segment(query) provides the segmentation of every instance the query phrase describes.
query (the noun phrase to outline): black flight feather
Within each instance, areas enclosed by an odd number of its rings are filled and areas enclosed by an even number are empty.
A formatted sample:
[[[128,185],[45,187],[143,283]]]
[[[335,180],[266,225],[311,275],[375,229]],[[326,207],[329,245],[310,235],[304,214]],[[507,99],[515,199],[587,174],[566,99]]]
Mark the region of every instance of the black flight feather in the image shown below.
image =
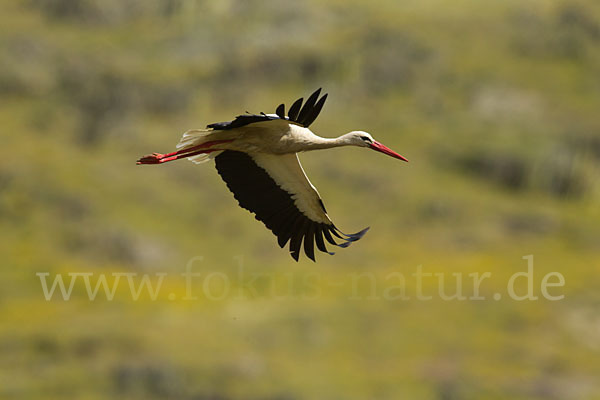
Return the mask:
[[[322,231],[326,240],[331,244],[336,246],[340,246],[338,244],[332,237],[329,230],[329,227],[325,225],[325,226],[322,227]]]
[[[325,94],[310,111],[303,122],[303,125],[307,127],[311,125],[318,116],[327,98],[327,94]]]
[[[258,114],[251,114],[247,112],[242,115],[238,115],[234,120],[209,124],[206,128],[211,128],[215,130],[227,130],[239,128],[253,123],[269,121],[282,119],[291,121],[299,124],[305,127],[309,127],[315,120],[318,116],[327,98],[327,93],[319,99],[321,88],[311,94],[303,106],[303,98],[296,100],[289,109],[287,118],[285,115],[285,105],[281,104],[276,108],[275,115],[262,112]]]
[[[219,174],[235,197],[241,207],[246,209],[255,214],[255,218],[260,221],[275,234],[279,245],[283,248],[289,242],[290,255],[298,262],[303,241],[304,243],[303,249],[308,258],[315,260],[314,248],[316,243],[317,250],[330,254],[334,253],[328,252],[323,239],[323,235],[331,244],[343,247],[349,245],[352,239],[344,239],[345,243],[339,244],[334,241],[330,232],[334,232],[338,235],[333,224],[320,223],[310,219],[299,210],[292,197],[293,194],[286,191],[279,186],[264,169],[257,164],[252,157],[245,153],[229,150],[225,150],[215,157],[215,165]],[[354,235],[362,236],[365,230]]]
[[[276,110],[276,114],[282,119],[285,119],[285,106],[284,104],[280,104],[277,108]]]
[[[293,103],[288,112],[288,116],[291,121],[296,121],[301,107],[302,106],[303,98],[299,98]]]
[[[296,121],[305,127],[309,126],[305,123],[306,118],[312,111],[315,105],[321,90],[321,87],[311,94],[302,108],[298,116]]]
[[[315,239],[316,245],[319,250],[320,251],[325,252],[331,254],[327,249],[323,239],[323,235],[322,230],[320,225],[315,226]]]
[[[309,224],[307,228],[307,231],[304,238],[304,250],[306,255],[313,261],[315,261],[314,249],[314,245],[315,225],[313,224]]]

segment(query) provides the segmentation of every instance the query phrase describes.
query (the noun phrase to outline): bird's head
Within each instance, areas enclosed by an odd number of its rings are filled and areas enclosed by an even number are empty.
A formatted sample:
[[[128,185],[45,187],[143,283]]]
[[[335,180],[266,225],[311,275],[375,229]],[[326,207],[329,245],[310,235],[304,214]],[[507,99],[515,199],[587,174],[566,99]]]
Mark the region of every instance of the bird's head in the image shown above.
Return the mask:
[[[367,147],[371,149],[382,153],[401,160],[408,162],[408,160],[399,154],[373,139],[373,138],[369,133],[362,131],[353,131],[343,136],[345,141],[350,145],[361,147]]]

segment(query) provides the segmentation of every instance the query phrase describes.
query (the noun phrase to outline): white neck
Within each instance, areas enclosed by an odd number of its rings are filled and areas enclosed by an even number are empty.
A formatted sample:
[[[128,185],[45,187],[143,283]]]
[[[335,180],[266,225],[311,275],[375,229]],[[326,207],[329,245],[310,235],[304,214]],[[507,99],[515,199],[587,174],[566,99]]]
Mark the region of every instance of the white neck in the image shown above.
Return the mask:
[[[325,149],[339,147],[354,145],[350,140],[349,134],[345,134],[336,138],[325,138],[315,135],[311,138],[306,147],[311,150]]]

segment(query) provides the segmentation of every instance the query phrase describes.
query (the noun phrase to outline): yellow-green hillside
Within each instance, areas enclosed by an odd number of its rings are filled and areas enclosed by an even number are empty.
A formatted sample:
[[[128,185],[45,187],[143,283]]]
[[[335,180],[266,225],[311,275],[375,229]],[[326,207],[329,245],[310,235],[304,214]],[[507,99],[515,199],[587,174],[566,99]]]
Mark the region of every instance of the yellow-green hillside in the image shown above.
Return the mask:
[[[19,0],[0,2],[0,249],[2,257],[0,288],[0,397],[9,399],[152,399],[600,399],[600,117],[600,5],[594,1],[365,1]],[[199,166],[183,161],[158,167],[135,166],[135,160],[145,153],[171,151],[182,132],[249,112],[270,112],[322,86],[330,97],[312,130],[329,137],[360,128],[409,159],[409,165],[362,149],[350,148],[303,154],[301,160],[337,225],[347,233],[371,226],[363,240],[333,256],[295,262],[264,227],[238,206],[210,163]],[[507,287],[512,275],[526,271],[532,254],[534,300],[511,299]],[[57,274],[75,282],[69,301],[58,290],[46,300],[41,282],[51,284]],[[90,301],[84,279],[93,287],[101,275],[120,282],[111,301],[102,290]],[[140,284],[145,273],[159,291],[155,299],[145,290],[135,301],[127,283]],[[550,301],[540,289],[545,276],[552,273],[547,294],[565,298]],[[467,299],[444,300],[457,290],[457,276]],[[486,275],[476,299],[472,277]],[[514,289],[520,296],[528,290],[522,276]],[[185,280],[186,267],[201,276]]]

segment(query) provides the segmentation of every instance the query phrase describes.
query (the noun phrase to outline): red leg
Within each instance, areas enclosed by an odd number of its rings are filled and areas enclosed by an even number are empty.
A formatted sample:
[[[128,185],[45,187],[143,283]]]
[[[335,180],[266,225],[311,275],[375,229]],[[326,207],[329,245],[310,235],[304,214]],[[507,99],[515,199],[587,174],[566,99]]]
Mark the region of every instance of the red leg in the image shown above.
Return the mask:
[[[147,155],[137,160],[136,164],[140,165],[143,164],[158,164],[183,158],[192,157],[192,156],[204,153],[209,153],[218,150],[198,150],[201,149],[205,149],[212,146],[216,144],[225,143],[233,141],[234,140],[216,140],[214,141],[210,141],[199,145],[184,149],[175,152],[164,154],[158,153],[154,153],[150,155]]]
[[[153,153],[152,155],[148,155],[141,158],[135,163],[139,165],[146,164],[159,164],[176,160],[184,158],[192,157],[196,155],[214,152],[214,151],[218,151],[221,149],[207,149],[205,150],[200,150],[193,152],[186,153],[174,155],[170,156],[157,153]]]
[[[180,159],[182,158],[186,158],[195,156],[201,154],[205,154],[210,153],[215,151],[219,151],[219,149],[208,149],[206,150],[201,150],[193,152],[170,156],[171,157],[164,157],[159,160],[158,163],[163,163]]]

